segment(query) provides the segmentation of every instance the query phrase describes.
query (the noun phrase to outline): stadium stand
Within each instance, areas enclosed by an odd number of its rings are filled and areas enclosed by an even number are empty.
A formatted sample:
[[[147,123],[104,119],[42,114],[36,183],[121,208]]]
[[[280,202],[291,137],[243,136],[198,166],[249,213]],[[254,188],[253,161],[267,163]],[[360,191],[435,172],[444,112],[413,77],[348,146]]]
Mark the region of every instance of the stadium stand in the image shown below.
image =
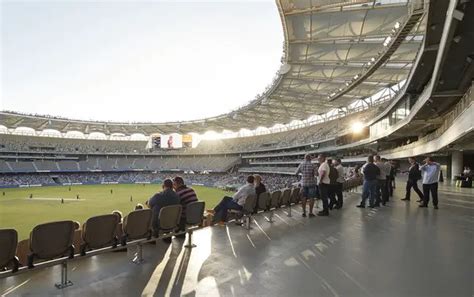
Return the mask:
[[[259,214],[254,215],[256,201],[252,198],[246,200],[242,210],[234,211],[236,218],[247,230],[243,233],[233,231],[230,225],[208,233],[206,254],[208,258],[198,263],[192,256],[185,260],[203,267],[195,276],[200,282],[192,283],[208,294],[208,283],[216,281],[217,295],[295,295],[348,295],[373,296],[396,295],[433,296],[472,295],[472,266],[467,260],[472,254],[472,221],[467,215],[472,209],[472,191],[453,190],[451,181],[460,175],[464,166],[473,167],[474,158],[473,53],[474,3],[470,1],[305,1],[277,0],[285,37],[283,64],[272,85],[243,108],[205,120],[162,123],[120,123],[83,121],[49,116],[1,112],[0,123],[9,131],[2,135],[0,146],[0,183],[2,187],[45,185],[132,183],[159,183],[170,175],[181,174],[190,183],[234,190],[245,182],[246,174],[261,173],[268,191],[258,203]],[[331,221],[290,219],[302,196],[295,170],[307,153],[314,156],[321,153],[344,159],[344,191],[356,190],[349,204],[361,198],[357,188],[363,183],[360,168],[369,155],[380,155],[393,161],[400,175],[409,169],[406,157],[436,156],[442,174],[438,179],[442,199],[441,210],[423,210],[393,199],[388,206],[354,214],[354,208],[331,212]],[[158,237],[150,239],[149,216],[142,216],[143,222],[133,212],[126,216],[122,225],[111,215],[107,234],[89,237],[87,227],[73,233],[70,221],[57,223],[55,240],[49,245],[48,225],[35,228],[30,239],[20,245],[31,251],[30,264],[24,262],[25,253],[16,252],[22,266],[16,273],[14,249],[1,249],[0,256],[0,279],[58,264],[62,266],[60,288],[71,285],[67,276],[67,264],[78,259],[125,248],[137,247],[133,262],[142,263],[145,243],[183,234],[175,231],[180,215],[178,209],[173,209]],[[273,133],[226,139],[201,141],[197,147],[174,150],[148,150],[146,141],[73,139],[18,135],[10,133],[21,123],[38,131],[46,127],[66,133],[70,124],[83,133],[91,129],[106,133],[122,132],[129,136],[138,131],[148,137],[155,132],[178,133],[249,129],[289,123],[294,120],[312,123]],[[201,205],[193,215],[187,215],[189,248],[193,230],[202,229],[209,220]],[[13,233],[0,232],[0,242],[16,246]],[[81,235],[77,240],[84,248],[69,253],[76,233]],[[372,96],[386,89],[390,95],[373,100]],[[362,131],[352,131],[354,121],[362,123]],[[378,275],[390,275],[383,282],[372,282]],[[261,214],[270,224],[264,226],[258,219]],[[56,259],[36,264],[35,258]],[[319,122],[309,122],[309,116],[319,116]],[[313,287],[314,282],[322,286],[320,292]],[[361,271],[370,277],[358,279]],[[185,295],[200,295],[190,289]],[[404,249],[392,249],[402,242]],[[45,255],[35,251],[55,251]]]

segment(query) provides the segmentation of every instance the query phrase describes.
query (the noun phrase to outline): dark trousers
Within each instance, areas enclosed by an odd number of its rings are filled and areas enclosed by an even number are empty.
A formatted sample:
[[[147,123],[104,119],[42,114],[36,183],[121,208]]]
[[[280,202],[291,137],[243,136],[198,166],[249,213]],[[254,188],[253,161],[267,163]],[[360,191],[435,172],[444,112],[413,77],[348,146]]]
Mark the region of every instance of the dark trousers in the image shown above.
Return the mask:
[[[430,191],[433,199],[433,205],[436,206],[438,205],[438,183],[433,183],[431,184],[423,184],[423,194],[424,198],[423,203],[424,205],[428,205],[430,196]]]
[[[387,180],[387,186],[389,197],[393,197],[393,191],[394,187],[393,189],[392,177],[388,176],[387,177],[386,182]]]
[[[242,210],[242,206],[241,206],[234,201],[232,197],[225,196],[221,201],[214,209],[215,212],[214,217],[214,221],[223,220],[225,221],[227,218],[227,212],[229,209],[233,209]]]
[[[323,207],[323,211],[328,211],[328,207],[329,189],[330,185],[328,184],[320,183],[319,185],[320,197],[322,201]]]
[[[388,193],[387,180],[379,180],[378,178],[377,183],[377,187],[376,191],[377,193],[376,200],[376,204],[380,204],[381,202],[385,204],[388,200],[389,195]]]
[[[328,204],[329,209],[331,209],[337,204],[336,199],[336,184],[329,184],[328,190],[329,206]]]
[[[407,181],[406,188],[406,192],[405,199],[406,199],[410,200],[411,192],[411,187],[416,192],[419,197],[420,200],[423,200],[423,194],[418,187],[417,181],[415,180],[408,179]]]
[[[334,200],[337,207],[340,208],[343,206],[343,194],[342,190],[343,188],[343,184],[341,183],[335,183],[337,184],[333,185],[334,197],[335,195]],[[335,200],[336,196],[337,197],[337,201],[336,202],[336,198]]]

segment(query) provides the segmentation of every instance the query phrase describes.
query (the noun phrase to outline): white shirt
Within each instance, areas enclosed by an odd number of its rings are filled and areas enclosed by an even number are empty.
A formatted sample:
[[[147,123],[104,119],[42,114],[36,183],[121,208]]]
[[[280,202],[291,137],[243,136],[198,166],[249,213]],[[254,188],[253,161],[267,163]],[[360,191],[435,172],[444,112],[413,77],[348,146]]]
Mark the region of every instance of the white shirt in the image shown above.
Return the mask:
[[[338,175],[337,182],[340,183],[344,183],[345,179],[344,176],[344,169],[342,165],[340,164],[335,167],[338,173]]]
[[[254,185],[250,183],[247,183],[247,184],[241,187],[233,196],[233,200],[237,202],[240,206],[243,206],[245,203],[247,197],[251,195],[256,195],[256,193]]]
[[[440,170],[440,164],[434,162],[430,164],[427,164],[429,163],[423,165],[419,168],[423,174],[422,184],[430,184],[437,183],[439,178]]]
[[[326,184],[330,184],[329,174],[329,170],[330,170],[329,166],[326,161],[319,165],[318,172],[319,174],[318,179],[318,183],[321,184],[321,183]],[[324,177],[322,178],[321,178],[323,175],[324,173]]]

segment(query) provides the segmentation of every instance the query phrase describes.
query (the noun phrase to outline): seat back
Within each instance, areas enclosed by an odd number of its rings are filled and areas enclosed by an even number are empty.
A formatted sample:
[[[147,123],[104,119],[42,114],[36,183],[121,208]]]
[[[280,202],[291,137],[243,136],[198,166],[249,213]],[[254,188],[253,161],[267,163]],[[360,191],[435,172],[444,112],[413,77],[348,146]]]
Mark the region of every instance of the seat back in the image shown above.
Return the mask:
[[[152,209],[138,209],[140,210],[135,210],[131,212],[124,218],[122,227],[123,229],[123,233],[128,240],[134,240],[149,237],[151,230],[150,228],[152,216]]]
[[[281,191],[277,190],[277,191],[272,192],[270,196],[270,208],[274,208],[278,207],[280,198],[281,196]]]
[[[302,190],[298,187],[296,187],[291,189],[290,203],[298,203],[300,199],[300,190]]]
[[[291,189],[287,188],[285,188],[281,194],[280,205],[288,205],[289,201],[290,201]]]
[[[261,210],[265,210],[268,208],[270,201],[270,193],[268,192],[263,192],[265,193],[261,193],[258,199],[258,209]]]
[[[195,202],[189,203],[186,207],[186,224],[189,225],[198,225],[202,223],[203,216],[205,207],[205,202],[203,201],[197,201]]]
[[[243,212],[246,213],[251,213],[254,211],[256,204],[257,196],[255,195],[248,195],[243,206]]]
[[[82,238],[87,247],[94,249],[101,248],[115,244],[117,240],[116,235],[116,229],[119,222],[119,217],[114,214],[108,214],[104,215],[95,216],[90,218],[84,223],[82,231]]]
[[[160,209],[159,218],[160,230],[166,231],[170,231],[176,229],[179,223],[181,216],[182,206],[180,205],[170,205],[172,206],[167,206]]]
[[[18,241],[18,235],[16,230],[12,229],[0,229],[0,271],[10,263],[14,259],[17,247]]]
[[[38,259],[51,259],[63,256],[69,252],[73,245],[73,240],[75,227],[73,221],[58,221],[38,225],[34,227],[30,234],[30,250]]]

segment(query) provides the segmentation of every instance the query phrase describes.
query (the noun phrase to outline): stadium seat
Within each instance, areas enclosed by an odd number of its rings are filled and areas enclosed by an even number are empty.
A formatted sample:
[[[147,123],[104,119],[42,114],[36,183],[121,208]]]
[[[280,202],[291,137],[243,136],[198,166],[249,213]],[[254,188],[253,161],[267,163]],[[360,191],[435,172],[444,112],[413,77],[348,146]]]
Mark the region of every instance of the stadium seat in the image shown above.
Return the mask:
[[[289,202],[290,204],[291,189],[287,188],[285,189],[284,189],[281,195],[279,206],[288,206]]]
[[[74,248],[73,244],[74,228],[74,221],[58,221],[38,225],[34,227],[30,234],[30,250],[31,254],[28,255],[28,268],[34,268],[34,259],[42,259],[47,260],[62,257],[66,255],[70,258],[74,258]]]
[[[126,245],[127,241],[140,239],[145,238],[151,238],[151,228],[150,228],[152,216],[152,209],[142,209],[140,210],[135,210],[131,212],[124,218],[123,223],[123,235],[121,241],[122,245]]]
[[[151,239],[152,231],[151,232],[152,210],[150,209],[142,209],[140,210],[135,210],[129,213],[123,220],[122,228],[123,232],[123,236],[121,237],[121,241],[122,247],[126,245],[127,241],[142,239],[144,238]],[[134,263],[139,264],[143,262],[142,251],[142,243],[139,242],[137,245],[137,251],[133,260]]]
[[[159,230],[155,230],[155,236],[159,236],[161,232],[165,234],[167,233],[174,232],[177,228],[179,224],[181,216],[182,206],[180,205],[171,205],[173,206],[168,206],[161,208],[159,215]]]
[[[103,248],[112,246],[112,248],[117,247],[118,240],[116,236],[116,229],[119,222],[119,217],[114,214],[107,214],[92,217],[87,220],[84,224],[82,230],[82,238],[84,243],[81,247],[81,254],[82,256],[86,255],[87,250]]]
[[[237,210],[233,209],[229,210],[229,214],[236,215],[238,220],[238,224],[243,225],[247,230],[251,229],[250,225],[251,221],[251,216],[254,210],[256,205],[257,199],[256,195],[251,195],[246,198],[246,199],[242,210]],[[239,220],[242,218],[245,220],[245,224]]]
[[[8,267],[12,267],[12,272],[18,271],[19,262],[17,257],[15,255],[17,247],[18,241],[18,235],[16,230],[12,229],[0,229],[0,272]]]
[[[263,192],[265,193],[261,193],[258,199],[258,203],[257,208],[258,211],[265,211],[268,209],[270,202],[270,193],[268,192]]]
[[[188,234],[188,243],[184,246],[187,248],[192,248],[196,246],[196,245],[192,243],[193,226],[197,226],[201,224],[202,224],[203,217],[205,206],[205,202],[203,201],[197,201],[191,203],[187,205],[186,210],[186,230]]]
[[[268,210],[270,211],[270,215],[267,217],[265,217],[268,222],[272,223],[273,221],[274,210],[279,206],[279,202],[281,195],[281,191],[278,190],[273,192],[270,195]]]

